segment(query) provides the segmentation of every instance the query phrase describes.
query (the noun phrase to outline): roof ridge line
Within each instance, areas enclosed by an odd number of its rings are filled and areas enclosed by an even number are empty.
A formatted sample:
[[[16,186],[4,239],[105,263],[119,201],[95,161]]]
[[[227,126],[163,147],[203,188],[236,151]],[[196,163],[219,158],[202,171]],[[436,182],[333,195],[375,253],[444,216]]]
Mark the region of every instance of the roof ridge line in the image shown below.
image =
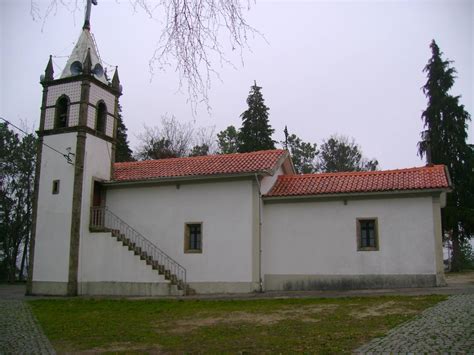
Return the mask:
[[[426,170],[430,169],[430,170],[435,168],[444,167],[444,165],[440,164],[435,164],[437,165],[406,168],[393,169],[372,171],[362,171],[336,172],[314,173],[301,174],[289,175],[281,175],[278,177],[283,179],[298,178],[308,178],[312,177],[335,176],[356,176],[377,175],[386,173],[407,172],[419,170]]]
[[[269,153],[282,153],[287,151],[283,149],[276,149],[272,150],[265,150],[250,152],[240,153],[218,154],[213,154],[201,156],[185,157],[178,157],[162,159],[151,159],[138,161],[122,162],[117,162],[113,165],[122,164],[142,164],[148,162],[165,161],[190,160],[195,160],[208,159],[212,157],[224,157],[229,158],[237,156],[250,155],[259,155]]]

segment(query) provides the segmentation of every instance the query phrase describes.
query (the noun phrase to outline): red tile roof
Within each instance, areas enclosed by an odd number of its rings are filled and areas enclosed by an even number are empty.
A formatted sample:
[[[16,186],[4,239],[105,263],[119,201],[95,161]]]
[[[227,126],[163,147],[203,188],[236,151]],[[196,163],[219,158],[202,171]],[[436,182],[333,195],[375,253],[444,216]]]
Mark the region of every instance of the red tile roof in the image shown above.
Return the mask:
[[[134,162],[115,163],[114,168],[113,181],[133,181],[166,178],[201,176],[245,174],[262,173],[272,172],[275,169],[278,162],[289,153],[285,150],[267,150],[248,153],[241,153],[222,155],[214,155],[194,157],[153,160]]]
[[[269,197],[288,196],[321,195],[349,193],[359,193],[393,191],[435,189],[445,189],[450,188],[449,178],[443,165],[436,165],[432,166],[405,169],[381,171],[365,172],[326,173],[316,174],[294,175],[291,176],[280,175],[272,189],[265,195]]]

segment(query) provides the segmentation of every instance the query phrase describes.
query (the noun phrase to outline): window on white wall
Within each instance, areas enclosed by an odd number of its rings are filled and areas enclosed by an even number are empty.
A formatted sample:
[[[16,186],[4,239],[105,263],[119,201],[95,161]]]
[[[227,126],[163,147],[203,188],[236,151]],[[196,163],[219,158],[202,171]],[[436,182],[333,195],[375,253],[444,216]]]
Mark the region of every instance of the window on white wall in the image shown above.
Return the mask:
[[[185,226],[184,251],[186,253],[202,253],[202,225],[201,221],[196,223],[186,223]]]
[[[379,250],[378,222],[377,218],[357,218],[357,246],[359,251],[368,251]]]

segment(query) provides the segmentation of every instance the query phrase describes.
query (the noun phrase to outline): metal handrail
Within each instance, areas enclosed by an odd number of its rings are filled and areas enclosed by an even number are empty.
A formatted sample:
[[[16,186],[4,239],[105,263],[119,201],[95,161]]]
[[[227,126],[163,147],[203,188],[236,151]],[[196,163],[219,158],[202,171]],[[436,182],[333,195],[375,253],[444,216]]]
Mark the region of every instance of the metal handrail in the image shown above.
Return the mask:
[[[173,275],[177,278],[177,282],[181,282],[184,290],[186,290],[186,269],[157,246],[111,211],[105,206],[99,207],[91,207],[90,224],[91,228],[102,229],[106,229],[112,231],[117,231],[137,247],[141,251],[145,252],[147,256],[151,257],[152,261],[156,261],[160,265],[164,267],[169,273],[169,278]]]

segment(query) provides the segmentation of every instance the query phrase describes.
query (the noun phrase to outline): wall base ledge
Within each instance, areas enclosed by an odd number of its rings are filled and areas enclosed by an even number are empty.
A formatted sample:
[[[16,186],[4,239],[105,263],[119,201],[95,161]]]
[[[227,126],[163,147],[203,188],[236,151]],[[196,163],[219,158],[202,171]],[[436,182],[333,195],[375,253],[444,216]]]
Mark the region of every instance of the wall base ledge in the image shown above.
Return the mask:
[[[32,284],[31,295],[37,295],[60,296],[67,296],[67,288],[68,282],[42,281],[34,281],[33,279]]]
[[[231,293],[249,293],[257,291],[259,289],[258,282],[188,282],[189,286],[196,291],[197,294],[208,294]]]
[[[137,282],[125,282],[103,281],[101,282],[80,282],[78,287],[80,295],[105,296],[145,296],[149,297],[156,296],[179,296],[183,295],[183,291],[179,290],[176,285],[173,285],[168,282],[153,282],[149,283]]]
[[[435,274],[407,274],[365,275],[298,275],[266,274],[264,277],[264,287],[266,291],[281,291],[304,290],[341,290],[364,289],[401,288],[420,287],[428,287],[443,286],[439,282],[439,277]]]

